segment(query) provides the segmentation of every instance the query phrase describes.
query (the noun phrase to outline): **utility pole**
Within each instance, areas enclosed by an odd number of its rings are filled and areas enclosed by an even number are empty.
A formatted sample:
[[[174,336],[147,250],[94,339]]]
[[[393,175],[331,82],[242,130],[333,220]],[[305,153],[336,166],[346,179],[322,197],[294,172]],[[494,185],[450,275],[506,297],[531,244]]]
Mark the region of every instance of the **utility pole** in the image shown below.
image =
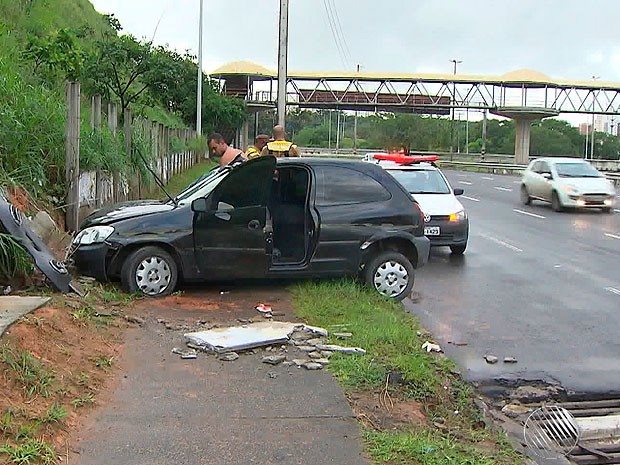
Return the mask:
[[[487,109],[484,109],[483,112],[482,138],[481,159],[484,160],[486,155],[487,130]]]
[[[453,98],[451,112],[451,120],[450,143],[450,161],[453,157],[454,131],[454,127],[455,111],[454,105],[456,104],[456,84],[457,83],[453,82]],[[457,73],[457,65],[463,62],[462,60],[454,59],[448,60],[453,63],[453,74],[456,75]]]
[[[200,0],[199,17],[199,36],[198,59],[197,87],[196,118],[196,133],[199,138],[202,133],[202,68],[203,60],[202,56],[203,38],[203,0]]]
[[[592,130],[591,141],[590,160],[594,159],[595,139],[595,113],[594,115],[595,99],[594,92],[593,90],[592,99]],[[593,74],[592,78],[594,82],[595,81],[601,77],[599,76],[594,76]]]
[[[286,114],[286,103],[287,65],[288,33],[288,16],[289,0],[280,0],[279,42],[278,55],[278,85],[277,102],[278,124],[285,127]]]
[[[358,114],[357,109],[354,113],[354,121],[353,142],[353,149],[355,153],[357,149],[357,126]],[[360,69],[360,64],[357,64],[357,72],[359,75]]]

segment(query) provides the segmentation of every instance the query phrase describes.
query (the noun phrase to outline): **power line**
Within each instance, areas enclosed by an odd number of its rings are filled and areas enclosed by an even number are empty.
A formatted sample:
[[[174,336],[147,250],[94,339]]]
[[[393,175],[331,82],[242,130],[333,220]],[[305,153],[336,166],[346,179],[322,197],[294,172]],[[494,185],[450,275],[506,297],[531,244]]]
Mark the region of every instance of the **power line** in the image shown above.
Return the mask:
[[[346,51],[346,55],[348,55],[348,60],[353,61],[348,44],[346,40],[340,20],[335,0],[328,0],[329,3],[331,1],[332,10],[332,14],[335,18],[335,22],[337,26],[337,31],[339,31],[341,39],[341,44],[344,44],[343,51]]]
[[[327,16],[331,32],[337,49],[343,66],[345,68],[347,67],[344,53],[340,43],[339,38],[336,32],[335,27],[329,6],[327,0],[323,0],[323,3]]]

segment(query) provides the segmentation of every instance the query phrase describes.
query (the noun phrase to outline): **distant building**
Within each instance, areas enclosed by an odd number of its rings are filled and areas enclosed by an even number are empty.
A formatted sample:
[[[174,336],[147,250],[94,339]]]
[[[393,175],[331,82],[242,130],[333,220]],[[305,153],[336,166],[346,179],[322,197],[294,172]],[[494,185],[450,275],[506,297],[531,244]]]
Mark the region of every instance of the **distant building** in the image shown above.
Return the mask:
[[[579,126],[579,134],[582,135],[586,135],[591,133],[591,125],[587,123],[581,123]]]
[[[594,128],[596,132],[608,132],[609,130],[609,124],[607,116],[601,115],[596,115],[594,121]]]

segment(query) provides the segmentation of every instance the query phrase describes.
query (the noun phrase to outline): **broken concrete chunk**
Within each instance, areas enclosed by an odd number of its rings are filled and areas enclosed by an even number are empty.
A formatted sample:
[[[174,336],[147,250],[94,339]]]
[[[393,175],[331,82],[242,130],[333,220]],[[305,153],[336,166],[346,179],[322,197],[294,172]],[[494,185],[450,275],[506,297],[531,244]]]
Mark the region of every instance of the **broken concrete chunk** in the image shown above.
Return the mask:
[[[316,359],[323,358],[323,357],[321,353],[322,352],[314,351],[313,352],[309,352],[307,355],[312,359]]]
[[[317,344],[321,344],[325,343],[325,340],[321,338],[314,338],[305,341],[305,345],[316,346]]]
[[[286,358],[286,356],[282,355],[269,355],[271,356],[267,356],[263,357],[261,361],[268,364],[272,365],[276,365],[282,363]]]
[[[321,354],[322,358],[327,358],[329,359],[333,354],[333,352],[329,351],[321,351]]]
[[[325,365],[329,364],[329,360],[325,358],[320,358],[318,359],[314,359],[313,362],[320,363],[321,365]]]
[[[305,352],[311,352],[315,351],[315,347],[313,346],[307,345],[303,345],[301,346],[297,346],[298,349]]]
[[[505,363],[507,363],[512,364],[517,363],[517,359],[513,357],[505,357],[503,361]]]
[[[303,332],[304,331],[312,333],[317,334],[323,337],[327,337],[328,335],[328,331],[322,328],[306,325],[302,325]]]
[[[277,378],[278,374],[274,372],[268,372],[268,376],[270,379],[274,379]]]
[[[195,349],[189,348],[185,349],[179,348],[173,348],[171,352],[180,356],[181,359],[196,359],[197,357],[197,353]]]
[[[347,339],[352,337],[352,333],[348,332],[339,332],[335,333],[332,333],[333,336],[340,339]]]
[[[323,368],[323,366],[321,363],[315,362],[308,362],[304,364],[302,366],[308,370],[314,371],[315,370],[319,370]]]
[[[489,364],[496,364],[498,361],[498,357],[497,357],[493,355],[485,355],[484,357],[485,361]]]
[[[306,359],[293,359],[292,362],[297,366],[302,366],[310,361]]]
[[[126,315],[125,317],[126,321],[140,325],[142,325],[146,322],[145,321],[144,319],[134,315]]]
[[[324,351],[337,352],[347,354],[355,354],[362,355],[367,353],[364,349],[356,347],[344,347],[336,345],[328,344],[319,344],[315,346],[319,350]]]
[[[518,404],[508,404],[503,407],[501,411],[507,416],[511,418],[517,418],[523,415],[530,413],[532,410],[526,406]]]
[[[239,355],[235,352],[230,352],[220,355],[219,360],[224,361],[233,361],[239,358]]]
[[[424,349],[428,352],[435,352],[439,353],[443,352],[441,348],[438,344],[433,343],[429,341],[427,341],[422,345],[422,349]]]

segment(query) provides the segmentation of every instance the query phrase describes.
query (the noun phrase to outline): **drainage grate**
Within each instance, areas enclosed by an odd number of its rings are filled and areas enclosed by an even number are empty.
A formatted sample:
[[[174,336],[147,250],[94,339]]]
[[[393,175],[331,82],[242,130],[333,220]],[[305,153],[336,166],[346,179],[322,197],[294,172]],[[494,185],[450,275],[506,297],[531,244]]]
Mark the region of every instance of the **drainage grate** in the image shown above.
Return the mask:
[[[573,416],[564,408],[554,405],[549,406],[543,405],[530,414],[524,425],[524,438],[527,445],[534,454],[542,458],[550,459],[556,457],[558,454],[567,455],[573,451],[579,442],[579,429]]]

